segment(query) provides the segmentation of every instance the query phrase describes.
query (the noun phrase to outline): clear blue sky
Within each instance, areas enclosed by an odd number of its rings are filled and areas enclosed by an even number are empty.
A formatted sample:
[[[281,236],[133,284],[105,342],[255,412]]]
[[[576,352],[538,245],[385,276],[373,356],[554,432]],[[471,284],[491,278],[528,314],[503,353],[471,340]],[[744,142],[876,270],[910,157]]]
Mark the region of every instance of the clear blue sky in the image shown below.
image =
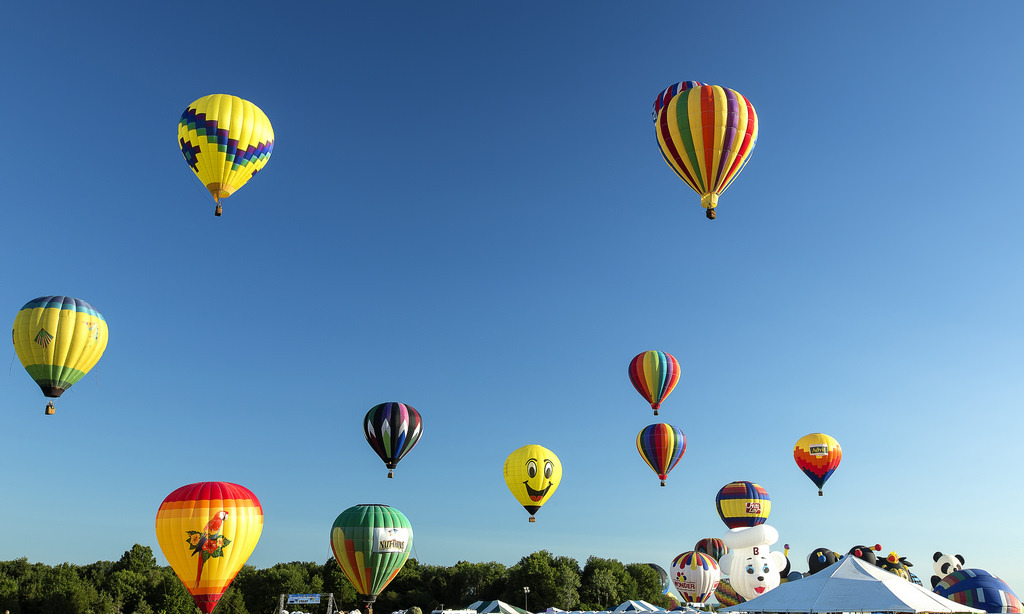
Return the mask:
[[[328,560],[330,523],[356,503],[389,503],[406,513],[415,529],[414,557],[425,563],[514,562],[535,550],[661,564],[726,529],[714,509],[717,489],[733,480],[755,480],[773,496],[771,518],[799,571],[812,548],[878,544],[909,558],[926,584],[934,550],[957,554],[1024,591],[1020,431],[1024,388],[1020,115],[1023,5],[1018,2],[781,3],[609,2],[404,2],[286,3],[20,3],[6,8],[0,28],[5,146],[0,149],[1,246],[7,265],[0,296],[10,322],[26,300],[53,293],[83,298],[109,321],[110,345],[98,366],[58,402],[56,417],[43,417],[44,399],[10,351],[11,370],[0,386],[0,560],[85,563],[116,559],[136,542],[153,547],[155,510],[179,485],[208,480],[236,481],[258,494],[267,515],[251,564]],[[750,98],[761,120],[758,146],[711,221],[658,153],[649,111],[658,90],[686,78],[732,87]],[[175,135],[178,117],[191,100],[220,91],[252,100],[268,114],[277,135],[273,156],[262,173],[227,201],[222,218],[182,158]],[[562,458],[564,482],[531,525],[501,479],[504,458],[524,443],[542,443]],[[385,400],[409,403],[424,416],[424,437],[390,479],[359,430],[366,409]],[[647,348],[671,352],[683,366],[681,382],[656,419],[625,377],[629,359]],[[636,452],[635,434],[658,419],[682,428],[690,446],[663,489]],[[845,456],[822,497],[792,461],[793,442],[815,430],[837,437]]]

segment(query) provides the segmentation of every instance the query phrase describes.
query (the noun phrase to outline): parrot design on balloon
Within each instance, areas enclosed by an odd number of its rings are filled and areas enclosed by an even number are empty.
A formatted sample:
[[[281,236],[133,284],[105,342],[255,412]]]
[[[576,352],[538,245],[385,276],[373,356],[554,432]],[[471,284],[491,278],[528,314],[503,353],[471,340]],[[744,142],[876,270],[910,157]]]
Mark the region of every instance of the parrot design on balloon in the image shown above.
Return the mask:
[[[201,555],[207,548],[208,543],[211,545],[210,550],[216,550],[218,545],[223,548],[224,542],[223,537],[219,535],[224,521],[228,517],[228,512],[221,510],[214,515],[206,524],[203,528],[198,538],[192,548],[193,549],[192,556],[199,554],[198,564],[195,584],[193,588],[198,588],[203,568],[205,557]],[[219,537],[221,540],[220,544],[216,543]]]

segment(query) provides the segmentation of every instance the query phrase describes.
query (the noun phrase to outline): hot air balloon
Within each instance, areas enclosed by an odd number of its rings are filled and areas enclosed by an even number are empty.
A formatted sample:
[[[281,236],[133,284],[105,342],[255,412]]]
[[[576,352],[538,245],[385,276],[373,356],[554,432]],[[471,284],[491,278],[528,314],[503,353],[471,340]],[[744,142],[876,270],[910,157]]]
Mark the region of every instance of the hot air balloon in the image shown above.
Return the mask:
[[[378,595],[397,575],[409,557],[414,532],[409,521],[402,512],[390,506],[378,504],[364,504],[351,507],[343,511],[336,519],[331,527],[330,542],[335,559],[366,605],[368,614],[372,614],[372,605]]]
[[[721,571],[716,560],[707,554],[690,551],[679,555],[673,560],[670,573],[674,586],[685,602],[692,604],[704,604],[714,593],[721,580]]]
[[[664,159],[682,180],[701,196],[701,205],[705,208],[708,219],[714,219],[719,196],[726,190],[748,161],[756,142],[758,131],[757,115],[751,103],[743,96],[734,90],[715,85],[701,85],[680,91],[658,110],[654,119],[658,143]]]
[[[108,328],[104,318],[94,307],[79,299],[63,296],[43,296],[26,303],[17,314],[13,326],[12,337],[15,350],[23,366],[39,386],[46,397],[56,398],[78,381],[97,363],[107,346]],[[52,401],[47,403],[45,414],[52,415],[55,411]]]
[[[722,487],[716,497],[716,506],[719,514],[724,523],[731,529],[756,526],[764,523],[770,513],[771,505],[770,497],[764,488],[755,483],[747,481],[736,481]]]
[[[738,593],[732,586],[730,582],[727,578],[723,578],[714,592],[715,598],[722,607],[727,607],[739,604],[745,602],[745,598]]]
[[[376,405],[370,409],[364,417],[363,430],[366,440],[389,469],[388,478],[393,478],[393,471],[399,462],[417,443],[422,433],[422,421],[419,412],[409,405],[389,402]]]
[[[662,403],[675,387],[680,377],[681,372],[679,364],[671,354],[659,351],[647,351],[639,354],[632,359],[629,365],[628,372],[629,379],[636,390],[650,403],[655,415],[658,415],[658,411]]]
[[[693,548],[695,552],[706,554],[718,561],[723,555],[729,552],[729,548],[724,543],[722,538],[704,538],[698,541]]]
[[[825,483],[840,464],[842,456],[842,451],[838,442],[830,436],[822,433],[812,433],[799,438],[794,447],[793,454],[796,464],[818,488],[818,495],[823,496],[822,489]]]
[[[274,132],[269,120],[260,108],[250,102],[235,96],[224,94],[212,94],[200,98],[188,106],[181,116],[178,129],[179,143],[185,160],[216,201],[215,215],[220,216],[222,212],[221,200],[230,196],[266,165],[273,150]]]
[[[1021,601],[1004,581],[983,569],[960,569],[946,576],[934,587],[934,592],[941,596],[963,605],[984,610],[990,613],[1024,613],[1024,606]]]
[[[647,563],[646,565],[653,569],[657,573],[662,589],[662,594],[668,594],[669,589],[671,588],[671,584],[668,573],[663,567],[655,563]]]
[[[683,81],[681,82],[672,84],[663,90],[658,94],[652,107],[652,117],[656,122],[661,109],[665,106],[679,93],[688,89],[705,85],[697,81]]]
[[[672,425],[664,423],[660,423],[647,426],[639,432],[636,441],[637,448],[641,456],[651,469],[657,474],[661,481],[661,486],[665,487],[665,481],[668,475],[682,457],[686,449],[686,438],[682,431]]]
[[[211,614],[223,594],[256,547],[263,528],[263,510],[256,496],[244,486],[226,482],[201,482],[180,487],[167,496],[158,509],[155,526],[159,546],[175,573],[190,593],[201,612]]]
[[[551,451],[537,444],[530,444],[517,449],[508,456],[504,464],[503,474],[508,487],[518,502],[530,513],[529,522],[535,522],[535,514],[556,490],[561,481],[562,469],[558,457]]]

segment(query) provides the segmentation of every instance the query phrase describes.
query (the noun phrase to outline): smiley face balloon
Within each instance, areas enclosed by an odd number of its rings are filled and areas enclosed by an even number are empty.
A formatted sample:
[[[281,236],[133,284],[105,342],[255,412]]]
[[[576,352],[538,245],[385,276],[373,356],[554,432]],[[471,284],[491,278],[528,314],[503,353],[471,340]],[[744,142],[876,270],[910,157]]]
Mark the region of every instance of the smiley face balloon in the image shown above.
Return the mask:
[[[516,500],[530,513],[529,522],[535,522],[535,514],[555,491],[560,483],[562,474],[561,464],[557,456],[551,451],[537,444],[529,444],[516,450],[509,455],[504,464],[504,476],[506,483]]]

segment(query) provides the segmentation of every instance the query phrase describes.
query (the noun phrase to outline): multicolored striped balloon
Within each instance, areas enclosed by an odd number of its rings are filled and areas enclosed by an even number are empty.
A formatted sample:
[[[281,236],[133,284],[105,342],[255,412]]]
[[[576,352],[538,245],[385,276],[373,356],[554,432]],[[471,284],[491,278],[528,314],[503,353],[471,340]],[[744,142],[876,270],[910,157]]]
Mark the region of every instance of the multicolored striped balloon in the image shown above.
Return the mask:
[[[666,423],[659,423],[647,426],[639,432],[636,441],[638,452],[651,469],[657,474],[661,481],[661,486],[665,486],[665,481],[669,472],[673,469],[682,457],[686,449],[686,438],[680,429]]]
[[[725,554],[729,552],[729,548],[726,546],[721,538],[703,538],[696,543],[694,547],[695,552],[706,554],[718,561]]]
[[[819,497],[823,494],[822,490],[825,483],[831,476],[842,460],[842,451],[838,442],[830,436],[822,433],[811,433],[800,438],[795,444],[793,452],[794,459],[797,465],[818,488]]]
[[[684,81],[672,84],[660,92],[657,96],[652,106],[652,118],[657,122],[658,114],[663,107],[680,92],[692,88],[704,85],[703,83],[696,81]]]
[[[720,605],[726,607],[736,605],[745,602],[745,598],[740,595],[732,586],[728,579],[723,578],[714,592],[715,597]]]
[[[757,139],[758,129],[757,115],[750,101],[734,90],[715,85],[703,85],[682,90],[661,107],[655,119],[657,140],[665,161],[683,181],[701,196],[701,203],[709,219],[714,219],[719,196],[726,190],[748,161]]]
[[[716,560],[706,554],[690,551],[679,555],[673,560],[670,573],[675,587],[685,602],[692,604],[704,604],[714,593],[721,580],[721,570]]]
[[[678,382],[681,374],[681,370],[678,361],[670,354],[659,351],[646,351],[639,354],[632,359],[628,368],[628,376],[633,386],[651,406],[654,411],[654,415],[658,415],[658,411],[662,403],[672,391]]]
[[[935,587],[933,591],[941,596],[963,605],[984,610],[990,613],[1024,613],[1024,606],[1021,601],[1004,581],[986,571],[978,569],[962,569],[945,576]]]
[[[397,575],[408,559],[412,547],[413,531],[411,525],[403,513],[393,507],[377,504],[355,505],[345,510],[337,517],[332,526],[330,536],[331,547],[336,560],[346,576],[363,599],[370,614],[376,597]]]
[[[66,296],[43,296],[26,303],[17,314],[12,329],[13,344],[20,361],[46,397],[56,398],[87,374],[96,364],[104,352],[108,341],[108,328],[104,317],[86,301]],[[47,414],[54,414],[52,402],[47,405]]]
[[[422,434],[422,420],[418,411],[406,404],[394,402],[377,404],[366,413],[363,423],[363,433],[368,443],[389,469],[388,478],[393,478],[393,471],[399,462],[416,444]]]
[[[716,506],[719,514],[724,523],[731,529],[756,526],[765,523],[771,509],[771,500],[766,490],[758,484],[748,481],[735,481],[722,487],[716,497]]]

